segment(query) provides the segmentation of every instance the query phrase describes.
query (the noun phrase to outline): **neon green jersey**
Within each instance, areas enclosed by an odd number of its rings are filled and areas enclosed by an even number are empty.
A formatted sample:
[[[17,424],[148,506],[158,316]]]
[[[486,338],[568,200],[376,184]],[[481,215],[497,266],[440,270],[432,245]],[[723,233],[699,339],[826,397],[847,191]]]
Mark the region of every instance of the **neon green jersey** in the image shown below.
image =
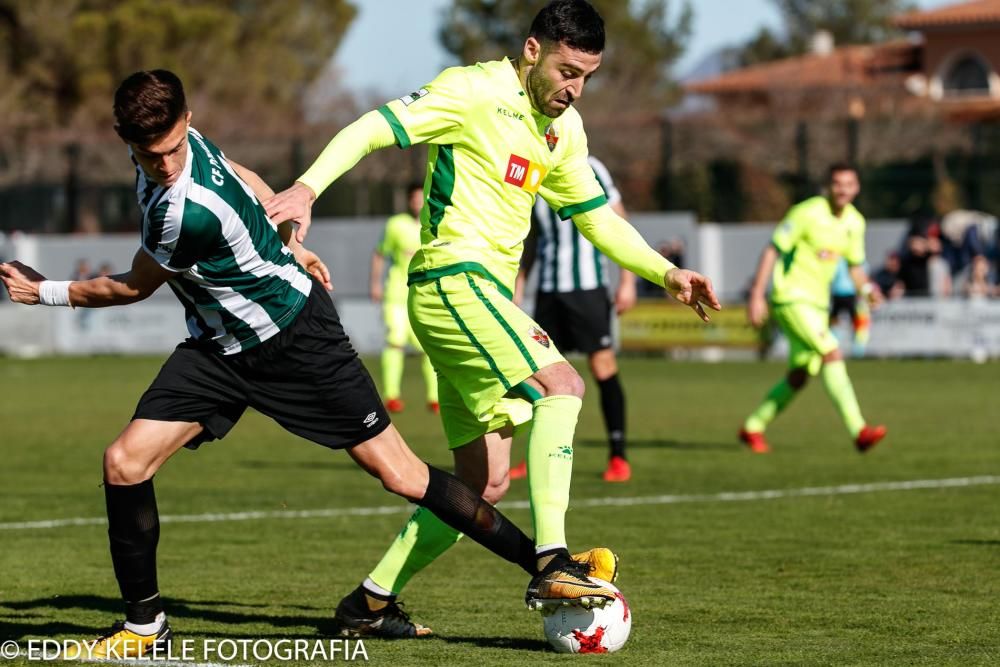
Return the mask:
[[[430,143],[425,189],[426,204],[421,212],[421,246],[410,265],[410,283],[471,270],[492,279],[507,294],[513,287],[536,193],[540,194],[564,218],[606,205],[606,197],[587,161],[587,141],[580,116],[572,107],[555,120],[534,111],[511,62],[507,59],[447,69],[424,88],[378,109],[391,126],[398,145],[403,148],[420,143]]]
[[[388,304],[405,304],[407,299],[407,278],[409,262],[420,247],[420,222],[408,213],[400,213],[387,219],[383,235],[377,247],[377,252],[390,260],[390,267],[387,273],[384,292],[384,302]]]
[[[774,267],[771,300],[775,304],[806,303],[825,308],[829,306],[830,288],[841,256],[852,266],[861,265],[865,260],[865,219],[853,205],[847,204],[839,218],[834,215],[826,197],[816,196],[793,206],[773,234],[772,241],[780,256]]]

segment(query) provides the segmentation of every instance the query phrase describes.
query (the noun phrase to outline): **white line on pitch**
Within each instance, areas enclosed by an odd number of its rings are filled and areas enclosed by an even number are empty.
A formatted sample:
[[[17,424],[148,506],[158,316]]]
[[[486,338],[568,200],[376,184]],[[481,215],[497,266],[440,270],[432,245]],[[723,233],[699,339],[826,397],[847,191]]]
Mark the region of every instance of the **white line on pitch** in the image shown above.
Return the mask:
[[[814,496],[846,495],[878,492],[952,488],[1000,484],[1000,476],[984,475],[970,477],[855,484],[821,487],[813,487],[705,494],[588,498],[570,501],[574,508],[588,507],[660,505],[690,503],[740,502]],[[394,505],[390,506],[293,510],[258,511],[188,515],[165,515],[160,517],[161,523],[191,523],[241,521],[272,519],[302,519],[401,514],[412,512],[412,505]],[[92,517],[0,523],[0,530],[35,530],[79,526],[106,525],[105,517]],[[529,509],[528,501],[501,502],[501,509]]]

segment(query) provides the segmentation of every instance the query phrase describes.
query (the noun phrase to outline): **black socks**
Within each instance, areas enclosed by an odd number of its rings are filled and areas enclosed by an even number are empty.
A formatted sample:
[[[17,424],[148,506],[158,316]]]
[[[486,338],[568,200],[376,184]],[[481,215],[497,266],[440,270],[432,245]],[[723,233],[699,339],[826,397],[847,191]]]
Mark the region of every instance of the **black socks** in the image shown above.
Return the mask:
[[[425,496],[416,503],[427,508],[446,524],[463,533],[495,554],[522,567],[529,574],[535,575],[535,553],[534,542],[494,507],[488,503],[457,478],[432,466],[428,466],[429,480]]]
[[[151,623],[162,610],[162,603],[158,594],[156,563],[156,552],[159,536],[159,522],[152,478],[135,485],[116,485],[105,482],[105,488],[110,548],[115,574],[122,596],[126,602],[126,617],[129,622],[137,624]]]
[[[625,458],[625,396],[617,373],[602,381],[598,381],[601,405],[606,427],[608,433],[611,456],[617,456]]]

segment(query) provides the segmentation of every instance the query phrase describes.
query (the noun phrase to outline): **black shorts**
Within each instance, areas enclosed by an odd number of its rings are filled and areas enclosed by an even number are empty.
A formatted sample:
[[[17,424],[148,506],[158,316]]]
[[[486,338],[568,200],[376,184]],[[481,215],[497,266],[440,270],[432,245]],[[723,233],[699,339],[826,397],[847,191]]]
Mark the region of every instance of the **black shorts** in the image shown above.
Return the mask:
[[[570,292],[538,292],[536,302],[534,318],[541,328],[547,332],[559,350],[564,352],[577,351],[588,354],[611,347],[613,342],[611,334],[611,319],[612,305],[606,289],[599,288],[590,290],[581,290]]]
[[[346,448],[370,439],[384,430],[390,422],[374,383],[352,347],[330,297],[322,286],[314,282],[305,306],[289,327],[270,339],[246,351],[232,355],[220,355],[188,340],[175,349],[138,403],[133,419],[192,422],[200,423],[205,430],[185,446],[194,449],[204,442],[224,437],[249,406],[271,418],[288,431],[319,444],[334,449]]]
[[[834,295],[831,299],[831,310],[830,314],[832,319],[836,319],[841,312],[845,313],[852,319],[856,317],[857,313],[857,300],[855,295],[848,295],[838,296]]]

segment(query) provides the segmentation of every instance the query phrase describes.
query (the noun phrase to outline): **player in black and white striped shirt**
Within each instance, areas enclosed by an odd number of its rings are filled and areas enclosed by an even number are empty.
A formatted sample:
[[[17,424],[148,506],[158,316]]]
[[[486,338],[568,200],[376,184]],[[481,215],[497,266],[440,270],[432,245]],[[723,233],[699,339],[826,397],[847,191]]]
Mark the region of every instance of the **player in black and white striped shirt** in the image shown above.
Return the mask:
[[[561,350],[577,350],[587,355],[590,369],[600,391],[602,410],[608,434],[610,450],[609,464],[603,476],[606,481],[627,482],[631,474],[625,451],[625,399],[619,378],[611,330],[612,306],[619,315],[632,307],[636,300],[635,275],[622,269],[613,304],[610,299],[607,259],[577,229],[571,219],[562,219],[539,197],[533,209],[531,233],[526,241],[516,298],[520,298],[528,274],[536,264],[539,272],[534,318]],[[591,155],[588,159],[611,207],[621,216],[626,217],[621,196],[605,166]],[[524,477],[522,464],[511,470],[511,477]]]

